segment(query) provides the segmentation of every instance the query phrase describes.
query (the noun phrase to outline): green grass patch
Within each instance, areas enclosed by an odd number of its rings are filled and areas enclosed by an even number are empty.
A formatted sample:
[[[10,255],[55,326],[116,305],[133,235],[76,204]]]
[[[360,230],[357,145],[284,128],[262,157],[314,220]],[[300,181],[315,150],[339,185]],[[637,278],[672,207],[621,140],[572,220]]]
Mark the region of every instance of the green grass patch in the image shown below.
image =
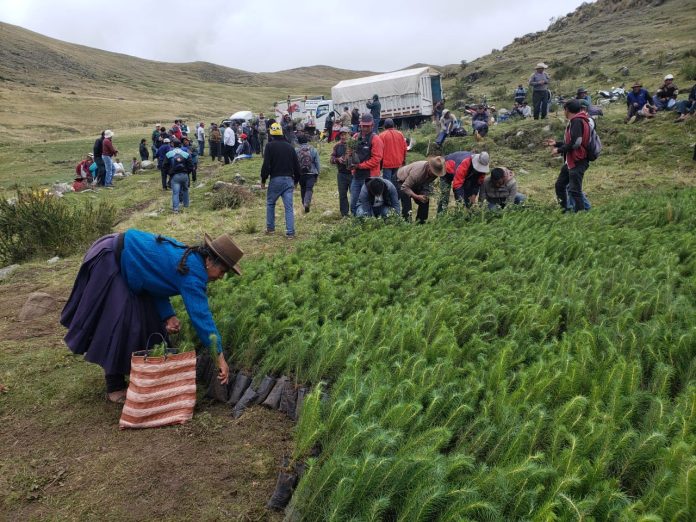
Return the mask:
[[[66,256],[77,252],[98,237],[111,231],[116,215],[116,208],[105,201],[95,205],[89,200],[80,205],[73,205],[40,189],[17,191],[16,197],[10,200],[0,200],[0,261],[4,263],[15,263],[39,256]]]

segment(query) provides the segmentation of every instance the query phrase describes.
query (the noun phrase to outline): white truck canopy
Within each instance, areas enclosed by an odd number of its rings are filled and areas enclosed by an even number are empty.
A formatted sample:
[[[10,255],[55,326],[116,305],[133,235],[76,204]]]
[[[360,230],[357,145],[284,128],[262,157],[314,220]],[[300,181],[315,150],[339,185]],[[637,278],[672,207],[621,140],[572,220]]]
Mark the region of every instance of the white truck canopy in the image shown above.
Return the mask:
[[[251,111],[238,111],[230,116],[228,119],[231,120],[240,120],[249,121],[253,119],[253,115]]]
[[[437,76],[441,74],[436,70],[429,67],[422,68],[410,69],[381,74],[362,78],[341,81],[332,88],[332,98],[336,106],[358,100],[370,100],[375,93],[381,98],[418,93],[421,75]]]

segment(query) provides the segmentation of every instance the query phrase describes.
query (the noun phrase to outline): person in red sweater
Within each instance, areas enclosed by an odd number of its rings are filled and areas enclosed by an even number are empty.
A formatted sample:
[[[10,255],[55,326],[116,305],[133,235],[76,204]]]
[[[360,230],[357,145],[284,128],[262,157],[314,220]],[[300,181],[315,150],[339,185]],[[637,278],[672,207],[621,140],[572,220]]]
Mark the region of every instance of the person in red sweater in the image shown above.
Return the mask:
[[[118,150],[113,145],[112,140],[114,133],[110,130],[106,130],[104,133],[104,139],[102,143],[102,157],[105,167],[105,187],[109,188],[113,188],[112,180],[114,173],[113,158],[118,154]]]
[[[385,130],[379,136],[383,142],[384,148],[382,163],[382,173],[383,177],[393,183],[395,182],[396,173],[398,169],[406,163],[407,144],[405,138],[402,133],[394,128],[394,122],[391,118],[387,118],[384,122],[384,126]]]
[[[380,177],[381,173],[381,163],[383,158],[384,146],[382,140],[373,130],[374,124],[374,120],[371,114],[366,113],[361,116],[360,127],[360,132],[357,140],[357,144],[354,151],[359,161],[354,167],[352,171],[352,177],[350,189],[350,205],[352,214],[356,216],[357,205],[362,187],[367,179],[371,177]]]

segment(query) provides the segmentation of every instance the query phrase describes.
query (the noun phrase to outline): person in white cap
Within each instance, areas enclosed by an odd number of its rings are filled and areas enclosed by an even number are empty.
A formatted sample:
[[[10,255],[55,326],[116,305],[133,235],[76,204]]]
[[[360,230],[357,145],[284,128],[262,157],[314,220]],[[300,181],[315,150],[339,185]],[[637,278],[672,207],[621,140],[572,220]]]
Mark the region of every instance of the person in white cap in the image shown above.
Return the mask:
[[[548,87],[550,83],[550,77],[545,71],[547,67],[546,63],[541,62],[536,65],[535,71],[531,76],[529,80],[529,84],[532,88],[533,116],[535,120],[540,118],[545,119],[548,111],[549,93]]]
[[[653,101],[658,110],[672,110],[676,104],[677,97],[679,93],[679,90],[677,86],[674,82],[674,78],[672,74],[669,74],[664,77],[664,82],[658,89],[653,97]]]
[[[477,201],[480,188],[484,181],[486,175],[490,169],[490,158],[489,153],[484,151],[478,154],[475,154],[463,160],[456,170],[452,184],[456,202],[464,203],[468,208]]]

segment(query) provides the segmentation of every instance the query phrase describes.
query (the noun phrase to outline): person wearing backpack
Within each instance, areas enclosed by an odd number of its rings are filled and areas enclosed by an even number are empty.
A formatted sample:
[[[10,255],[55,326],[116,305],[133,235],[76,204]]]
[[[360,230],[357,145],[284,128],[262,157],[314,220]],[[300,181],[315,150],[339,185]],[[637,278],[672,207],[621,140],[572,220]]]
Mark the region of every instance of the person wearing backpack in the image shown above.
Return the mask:
[[[171,178],[170,183],[172,190],[172,209],[174,213],[179,213],[180,196],[181,194],[184,208],[188,208],[189,204],[189,176],[193,170],[193,163],[190,153],[181,148],[181,143],[177,138],[172,141],[173,148],[166,153],[163,165],[163,173]]]
[[[582,181],[590,161],[596,159],[601,149],[601,143],[597,151],[598,137],[589,124],[589,117],[583,110],[579,100],[573,99],[565,103],[564,110],[568,122],[562,141],[547,140],[546,144],[552,147],[553,154],[564,154],[564,164],[555,183],[555,191],[563,212],[568,212],[568,199],[572,199],[573,205],[572,211],[577,212],[586,210],[583,199]]]
[[[354,152],[357,162],[352,170],[352,176],[350,190],[350,205],[352,215],[356,215],[357,205],[361,189],[367,179],[371,177],[380,177],[381,173],[381,166],[384,150],[384,145],[382,140],[374,131],[374,118],[370,113],[366,113],[361,116],[360,128],[360,132]]]
[[[319,155],[316,149],[308,144],[308,137],[303,133],[298,136],[299,147],[296,150],[301,172],[300,178],[301,198],[305,213],[309,213],[313,192],[313,188],[316,183],[320,169]]]

